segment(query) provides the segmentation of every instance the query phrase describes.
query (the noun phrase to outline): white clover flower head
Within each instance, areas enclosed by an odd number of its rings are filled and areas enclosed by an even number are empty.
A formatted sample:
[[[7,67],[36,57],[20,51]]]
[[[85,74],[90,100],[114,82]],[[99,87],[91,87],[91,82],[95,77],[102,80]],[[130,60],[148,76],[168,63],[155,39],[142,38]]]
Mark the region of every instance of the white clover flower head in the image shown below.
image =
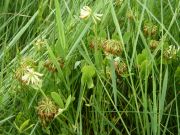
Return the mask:
[[[95,24],[97,24],[97,21],[101,21],[101,16],[102,18],[103,14],[94,13],[92,17]]]
[[[91,8],[89,6],[85,6],[81,9],[80,16],[78,16],[82,19],[86,19],[90,17],[91,16],[95,24],[97,24],[97,21],[100,21],[102,16],[103,16],[103,14],[95,13],[96,12],[93,13]]]
[[[81,9],[80,14],[80,16],[78,16],[82,19],[90,18],[88,17],[91,15],[92,11],[90,7],[89,6],[85,6]]]
[[[177,51],[180,49],[176,49],[176,47],[172,45],[170,45],[167,51],[168,55],[169,53],[169,58],[171,58],[177,54]]]
[[[24,74],[21,79],[22,79],[22,81],[27,85],[31,85],[29,84],[34,85],[38,86],[42,81],[42,80],[39,78],[43,76],[43,74],[39,73],[34,71],[34,69],[28,66],[27,66],[26,70]]]
[[[180,49],[180,47],[177,47],[173,45],[170,45],[164,52],[164,57],[168,59],[176,59],[178,56]]]

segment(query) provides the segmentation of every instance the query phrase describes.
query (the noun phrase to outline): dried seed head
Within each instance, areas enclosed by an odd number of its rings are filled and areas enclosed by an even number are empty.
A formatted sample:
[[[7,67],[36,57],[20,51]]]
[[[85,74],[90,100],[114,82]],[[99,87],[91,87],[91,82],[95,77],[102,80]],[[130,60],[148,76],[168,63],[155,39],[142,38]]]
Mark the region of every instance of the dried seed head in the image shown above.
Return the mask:
[[[57,69],[55,65],[48,59],[47,59],[44,64],[44,68],[45,67],[49,70],[47,71],[53,72],[57,72]],[[58,59],[58,63],[61,68],[65,67],[64,66],[64,60],[61,58],[56,58]]]
[[[40,120],[43,126],[47,126],[54,118],[55,116],[58,112],[58,108],[53,102],[50,98],[46,97],[48,98],[45,98],[40,101],[39,101],[37,109],[37,113]]]
[[[145,36],[149,35],[149,27],[146,25],[144,25],[143,29],[144,35],[147,35]]]
[[[143,27],[143,32],[145,36],[156,36],[158,31],[158,27],[156,25],[152,25],[154,24],[147,22],[149,23],[145,23]]]
[[[89,45],[90,49],[96,49],[94,48],[100,49],[101,47],[101,45],[103,41],[104,40],[100,38],[96,39],[98,38],[91,38],[89,41]]]
[[[57,70],[54,64],[49,60],[49,59],[45,61],[44,66],[45,67],[49,70],[47,71],[56,72],[57,72]]]
[[[127,72],[127,67],[126,63],[122,61],[120,62],[115,61],[114,63],[115,69],[115,70],[119,76],[121,76]]]
[[[159,43],[159,41],[155,40],[150,40],[149,47],[150,45],[150,49],[154,50],[155,49],[158,47]]]
[[[151,35],[154,36],[157,34],[158,28],[156,25],[153,25],[151,29]]]
[[[118,41],[114,40],[105,40],[103,43],[102,48],[105,54],[108,55],[110,54],[115,55],[121,55],[122,53],[122,43]]]

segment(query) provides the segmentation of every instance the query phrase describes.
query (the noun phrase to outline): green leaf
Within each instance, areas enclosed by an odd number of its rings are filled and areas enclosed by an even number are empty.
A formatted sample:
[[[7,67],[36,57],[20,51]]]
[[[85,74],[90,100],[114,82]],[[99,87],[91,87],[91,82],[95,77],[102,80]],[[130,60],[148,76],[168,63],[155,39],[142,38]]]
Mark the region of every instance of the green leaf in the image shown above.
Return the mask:
[[[94,66],[90,66],[88,65],[87,67],[87,65],[83,67],[81,71],[83,74],[87,74],[89,76],[93,77],[95,74],[95,70]]]
[[[112,39],[117,40],[119,40],[119,35],[117,33],[113,33],[112,38]]]
[[[84,74],[82,74],[81,81],[81,82],[83,86],[86,82],[88,77]]]
[[[178,66],[175,72],[175,77],[180,77],[180,66]]]
[[[148,77],[151,70],[151,66],[152,67],[150,62],[147,60],[145,60],[141,63],[140,68],[140,73],[142,78],[145,78],[145,76]]]
[[[89,89],[93,88],[94,86],[93,79],[91,78],[87,78],[87,85]]]
[[[180,66],[178,66],[175,72],[175,78],[177,83],[180,84]]]
[[[95,74],[95,68],[93,66],[89,66],[89,64],[87,67],[87,65],[83,67],[81,71],[82,71],[82,76],[81,81],[83,85],[84,85],[86,82],[89,89],[94,87],[93,80],[92,78]]]
[[[56,104],[58,104],[60,108],[64,108],[64,104],[62,99],[60,95],[59,94],[55,92],[51,92],[51,96]]]
[[[23,133],[23,131],[25,128],[26,127],[30,124],[29,123],[30,119],[29,119],[25,121],[21,124],[21,125],[19,129],[21,133],[22,131]]]
[[[19,112],[15,119],[16,122],[18,122],[22,116],[23,113],[21,112]]]
[[[148,56],[148,54],[147,50],[144,49],[142,52],[143,53],[138,54],[137,59],[138,69],[139,67],[141,77],[144,78],[144,77],[148,77],[151,70],[151,63],[149,59],[151,58]]]
[[[66,109],[67,109],[71,101],[71,96],[70,94],[66,101],[65,108]]]
[[[143,53],[138,54],[137,59],[138,66],[139,64],[140,66],[143,62],[144,61],[148,59],[149,59],[149,58],[147,50],[144,49],[142,52]]]
[[[100,32],[100,37],[105,38],[106,38],[107,35],[105,30],[101,29],[103,30]]]

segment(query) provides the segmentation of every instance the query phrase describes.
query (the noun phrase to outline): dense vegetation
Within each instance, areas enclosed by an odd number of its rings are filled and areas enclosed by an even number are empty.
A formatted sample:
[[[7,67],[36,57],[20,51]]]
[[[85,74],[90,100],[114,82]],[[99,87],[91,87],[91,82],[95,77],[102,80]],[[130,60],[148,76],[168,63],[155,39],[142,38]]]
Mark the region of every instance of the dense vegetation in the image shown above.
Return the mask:
[[[38,135],[44,134],[65,135],[116,135],[175,135],[180,134],[180,40],[180,0],[58,0],[1,0],[0,5],[0,112],[0,134],[7,135],[23,134]]]

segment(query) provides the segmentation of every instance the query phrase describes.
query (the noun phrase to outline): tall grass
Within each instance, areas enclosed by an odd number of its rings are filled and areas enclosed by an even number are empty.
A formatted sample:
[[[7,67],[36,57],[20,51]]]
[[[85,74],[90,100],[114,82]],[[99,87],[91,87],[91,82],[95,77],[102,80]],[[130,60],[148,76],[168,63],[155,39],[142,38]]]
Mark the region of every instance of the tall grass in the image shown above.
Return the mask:
[[[0,134],[14,135],[15,134],[62,134],[66,135],[73,134],[82,135],[86,134],[129,135],[167,135],[165,134],[175,135],[180,134],[180,105],[179,107],[180,99],[180,60],[180,0],[174,0],[95,0],[38,0],[19,0],[15,1],[3,0],[0,3],[0,102]],[[17,74],[20,68],[24,63],[43,75],[42,80],[42,84],[37,87],[33,85],[29,85],[18,78]],[[94,13],[103,13],[101,20],[95,23],[91,16],[85,20],[79,17],[81,8],[86,5],[90,7]],[[44,112],[39,114],[40,106],[43,101],[47,101],[57,107],[58,111],[46,117]],[[47,104],[43,105],[48,108]]]

